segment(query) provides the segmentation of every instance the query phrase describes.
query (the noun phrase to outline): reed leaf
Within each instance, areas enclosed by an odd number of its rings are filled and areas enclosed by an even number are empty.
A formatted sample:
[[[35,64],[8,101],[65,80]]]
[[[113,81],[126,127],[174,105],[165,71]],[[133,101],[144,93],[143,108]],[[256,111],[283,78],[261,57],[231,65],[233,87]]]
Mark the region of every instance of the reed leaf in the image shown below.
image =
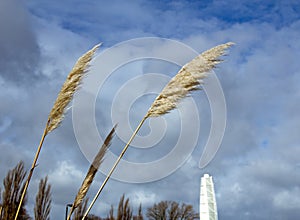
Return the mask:
[[[92,163],[80,188],[76,196],[68,217],[68,220],[69,220],[73,212],[82,202],[87,193],[100,166],[103,161],[105,155],[111,143],[111,141],[115,132],[116,126],[113,127],[113,128],[106,138],[102,146],[99,150]]]
[[[179,72],[175,75],[165,87],[155,100],[149,109],[147,113],[141,121],[125,146],[102,184],[93,199],[85,214],[82,219],[83,220],[86,218],[89,212],[109,179],[134,138],[146,119],[149,117],[156,117],[167,113],[176,108],[179,101],[187,96],[192,91],[200,89],[199,85],[200,86],[203,81],[202,80],[206,77],[208,72],[212,70],[217,64],[221,62],[220,56],[224,55],[227,48],[231,47],[234,43],[228,42],[229,43],[222,44],[204,52],[182,67]]]

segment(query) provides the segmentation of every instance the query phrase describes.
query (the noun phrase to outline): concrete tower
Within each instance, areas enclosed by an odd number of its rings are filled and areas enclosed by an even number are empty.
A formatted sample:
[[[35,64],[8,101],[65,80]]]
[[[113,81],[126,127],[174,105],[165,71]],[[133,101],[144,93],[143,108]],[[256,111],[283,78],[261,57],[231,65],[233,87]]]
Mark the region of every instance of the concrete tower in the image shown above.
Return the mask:
[[[201,178],[200,197],[200,220],[218,220],[217,209],[216,201],[215,197],[214,186],[212,178],[212,176],[207,175],[209,174],[204,174],[203,178],[202,176]]]

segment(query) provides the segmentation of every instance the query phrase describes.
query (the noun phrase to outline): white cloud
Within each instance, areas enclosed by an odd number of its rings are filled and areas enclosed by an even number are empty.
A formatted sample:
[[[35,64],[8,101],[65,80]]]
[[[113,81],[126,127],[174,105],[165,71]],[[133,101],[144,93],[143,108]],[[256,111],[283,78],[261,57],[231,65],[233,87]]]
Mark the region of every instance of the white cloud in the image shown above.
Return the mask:
[[[165,8],[140,2],[112,4],[101,8],[97,5],[88,5],[85,1],[78,4],[72,2],[75,8],[73,18],[69,13],[69,7],[62,7],[64,3],[49,3],[31,2],[32,28],[28,22],[28,17],[21,23],[27,34],[26,43],[18,47],[8,38],[10,51],[21,51],[28,50],[38,56],[37,66],[43,78],[34,78],[34,84],[26,83],[21,85],[7,84],[8,76],[1,75],[0,144],[2,151],[0,158],[1,176],[5,176],[7,170],[23,159],[28,167],[44,125],[45,120],[58,91],[68,72],[77,58],[99,40],[104,42],[104,46],[126,39],[138,36],[156,35],[180,39],[200,52],[225,41],[234,41],[237,45],[231,49],[229,55],[216,71],[223,87],[227,102],[228,112],[227,128],[222,146],[211,164],[202,171],[195,165],[201,154],[204,140],[200,139],[199,144],[188,163],[174,174],[162,180],[149,184],[133,185],[110,180],[94,212],[105,216],[111,204],[116,204],[124,192],[135,205],[142,201],[144,207],[160,200],[178,200],[198,206],[200,177],[203,172],[208,172],[214,176],[218,200],[219,213],[222,219],[265,219],[275,213],[275,219],[295,219],[299,214],[299,190],[296,186],[300,184],[299,167],[299,83],[300,78],[298,61],[300,48],[299,37],[300,24],[294,9],[290,5],[276,6],[285,19],[290,12],[291,16],[278,25],[268,21],[279,17],[266,12],[263,23],[253,21],[232,23],[213,16],[220,12],[224,4],[216,1],[211,5],[204,5],[202,10],[187,4],[167,4]],[[53,187],[53,200],[52,215],[54,219],[61,219],[67,203],[72,201],[84,177],[88,164],[79,149],[74,136],[69,112],[61,128],[47,137],[34,177],[35,181],[47,174]],[[109,122],[103,122],[110,112],[99,115],[100,128],[107,129]],[[99,175],[90,192],[91,197],[103,179],[103,175]],[[155,66],[139,65],[136,69],[141,71],[156,70]],[[250,13],[248,7],[234,4],[234,10]],[[167,44],[160,48],[161,53],[175,53]],[[197,92],[196,99],[203,106],[205,95]],[[144,156],[146,161],[160,155],[153,154],[152,157],[138,153],[139,157]],[[18,56],[13,62],[22,66],[21,60]],[[113,86],[120,85],[120,78],[116,77]],[[202,13],[213,13],[207,20]],[[174,138],[170,137],[164,144],[169,145]],[[206,118],[210,111],[202,107]],[[28,12],[21,9],[21,15],[28,16]],[[13,69],[9,69],[11,74],[8,78],[13,79]],[[280,177],[288,174],[293,176],[285,179]],[[165,72],[175,70],[165,66]],[[18,37],[23,36],[17,32],[13,36]],[[30,194],[34,194],[36,190],[31,188]],[[261,6],[258,11],[268,10]],[[111,146],[118,149],[119,144]],[[133,119],[137,117],[133,110]],[[214,14],[212,9],[218,9]],[[108,89],[105,94],[110,94]]]
[[[294,189],[280,191],[276,194],[274,196],[273,203],[276,208],[290,210],[299,210],[300,206],[300,192],[299,188],[292,188]],[[287,176],[283,176],[280,178],[287,178]]]
[[[66,202],[72,203],[72,201],[75,197],[82,182],[85,176],[85,174],[78,170],[73,164],[68,161],[60,161],[57,165],[54,170],[52,170],[49,174],[49,182],[52,186],[52,191],[54,196],[53,197],[53,201],[58,204],[64,205],[68,203]]]
[[[131,203],[134,207],[138,207],[141,203],[144,207],[150,206],[157,202],[157,195],[152,192],[147,192],[146,190],[144,191],[138,191],[132,192],[126,195],[126,197],[130,198]]]

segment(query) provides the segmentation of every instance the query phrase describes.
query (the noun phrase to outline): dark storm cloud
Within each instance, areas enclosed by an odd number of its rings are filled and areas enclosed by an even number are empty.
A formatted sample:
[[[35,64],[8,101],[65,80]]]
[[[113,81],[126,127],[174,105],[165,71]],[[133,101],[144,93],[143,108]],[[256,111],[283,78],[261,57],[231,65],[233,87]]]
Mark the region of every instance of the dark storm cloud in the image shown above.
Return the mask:
[[[7,81],[19,83],[32,81],[33,79],[37,77],[37,68],[39,64],[39,59],[40,53],[36,38],[31,26],[28,13],[20,2],[16,0],[2,0],[0,3],[0,69],[0,76]]]

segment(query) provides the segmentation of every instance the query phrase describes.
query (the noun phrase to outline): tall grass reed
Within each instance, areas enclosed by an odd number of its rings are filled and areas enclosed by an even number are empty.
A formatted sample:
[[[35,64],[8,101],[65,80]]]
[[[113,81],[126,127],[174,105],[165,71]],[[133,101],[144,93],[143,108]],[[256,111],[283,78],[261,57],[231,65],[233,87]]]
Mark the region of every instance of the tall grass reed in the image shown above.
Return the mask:
[[[144,117],[143,118],[127,143],[104,181],[96,194],[82,219],[83,220],[85,219],[103,189],[116,167],[128,148],[130,144],[143,124],[146,119],[150,117],[157,117],[165,114],[176,108],[180,100],[188,96],[192,91],[199,90],[204,78],[207,76],[208,72],[212,70],[218,64],[223,61],[219,58],[224,55],[227,49],[233,45],[233,43],[229,42],[228,43],[222,44],[212,48],[204,52],[196,57],[191,61],[182,67],[178,73],[172,78],[155,100]]]
[[[19,212],[27,190],[29,184],[34,170],[36,166],[37,161],[46,136],[52,131],[58,127],[64,118],[64,114],[68,105],[72,99],[76,90],[78,89],[81,82],[86,73],[93,56],[98,48],[99,48],[100,44],[94,47],[78,59],[63,85],[53,106],[48,117],[46,125],[39,144],[28,176],[25,185],[18,207],[17,211],[15,215],[15,220],[17,220]]]

